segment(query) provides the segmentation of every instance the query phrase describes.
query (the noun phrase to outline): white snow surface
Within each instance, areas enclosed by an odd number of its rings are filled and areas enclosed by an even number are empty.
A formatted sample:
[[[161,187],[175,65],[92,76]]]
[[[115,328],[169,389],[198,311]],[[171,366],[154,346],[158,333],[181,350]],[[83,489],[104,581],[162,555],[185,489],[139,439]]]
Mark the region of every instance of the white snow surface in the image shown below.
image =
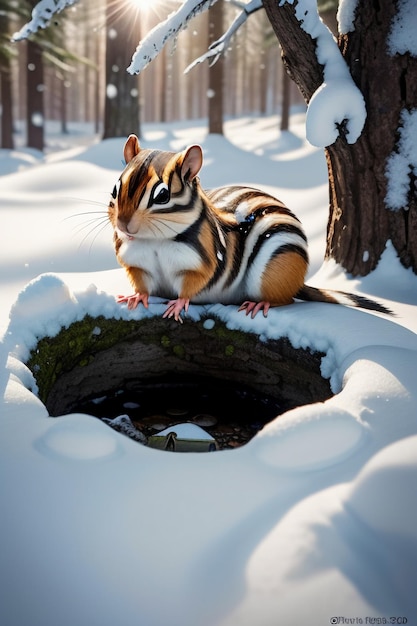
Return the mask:
[[[358,0],[340,0],[337,11],[338,29],[340,34],[346,34],[354,29],[354,21],[356,8],[358,4]]]
[[[414,0],[400,0],[398,4],[398,10],[393,20],[390,34],[388,40],[388,47],[389,51],[392,55],[409,53],[413,56],[417,56],[417,46],[416,29],[417,25],[416,18],[416,6]]]
[[[50,148],[46,156],[22,149],[0,152],[0,206],[4,227],[1,232],[0,308],[3,339],[0,349],[0,499],[1,503],[0,622],[6,626],[115,626],[254,626],[288,626],[357,623],[417,623],[415,584],[417,573],[417,391],[415,375],[417,361],[416,276],[400,266],[390,242],[377,269],[365,279],[352,279],[335,262],[322,263],[327,217],[327,182],[324,155],[305,141],[304,115],[292,116],[291,132],[279,134],[277,118],[242,118],[226,122],[226,137],[207,136],[204,122],[144,126],[143,146],[178,150],[198,141],[204,148],[205,162],[201,176],[203,186],[238,183],[258,186],[280,197],[301,218],[310,242],[311,267],[308,284],[357,292],[378,299],[396,312],[394,318],[341,306],[302,302],[270,311],[268,317],[249,318],[232,306],[191,306],[183,323],[190,324],[203,317],[208,331],[221,320],[228,326],[256,334],[262,342],[285,335],[296,346],[323,351],[322,375],[330,379],[334,396],[327,401],[296,408],[273,420],[244,447],[211,453],[170,453],[144,447],[89,416],[78,414],[52,418],[34,392],[36,384],[24,361],[40,337],[51,336],[86,314],[129,319],[163,314],[165,304],[154,296],[148,311],[141,307],[131,313],[114,298],[130,287],[113,254],[111,229],[104,222],[107,199],[121,171],[123,139],[102,141],[75,132],[67,137],[49,134]]]
[[[417,134],[417,108],[410,110],[402,109],[399,128],[399,140],[395,150],[390,156],[387,161],[386,171],[387,185],[386,204],[391,210],[408,209],[408,199],[412,178],[416,175],[417,169],[417,146],[414,139]]]

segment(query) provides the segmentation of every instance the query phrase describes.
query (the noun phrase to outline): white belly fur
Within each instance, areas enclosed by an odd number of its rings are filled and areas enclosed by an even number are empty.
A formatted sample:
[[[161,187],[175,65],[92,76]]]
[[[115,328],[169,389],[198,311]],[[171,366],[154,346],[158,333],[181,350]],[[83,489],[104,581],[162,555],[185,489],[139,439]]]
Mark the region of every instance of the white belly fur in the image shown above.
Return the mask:
[[[133,239],[135,240],[124,241],[119,250],[118,255],[121,261],[128,266],[142,268],[146,273],[147,288],[149,294],[162,297],[175,298],[181,293],[183,278],[182,272],[199,268],[201,264],[201,259],[195,250],[183,243],[165,240]]]

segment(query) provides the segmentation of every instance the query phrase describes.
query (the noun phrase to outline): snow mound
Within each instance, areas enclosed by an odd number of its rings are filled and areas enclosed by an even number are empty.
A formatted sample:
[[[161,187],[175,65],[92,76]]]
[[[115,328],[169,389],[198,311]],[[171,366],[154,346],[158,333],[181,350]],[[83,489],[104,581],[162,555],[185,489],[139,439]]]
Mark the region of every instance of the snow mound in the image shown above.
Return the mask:
[[[73,415],[55,418],[46,433],[39,438],[34,445],[45,456],[63,460],[84,461],[95,461],[101,459],[105,459],[118,454],[117,440],[112,431],[98,420],[89,416],[80,414],[71,414]]]
[[[279,419],[266,426],[258,435],[255,446],[259,458],[268,464],[278,468],[299,471],[308,471],[322,469],[345,460],[357,450],[363,440],[366,431],[363,425],[359,424],[348,411],[335,408],[326,410],[320,403],[298,408],[292,421],[292,412],[287,413],[285,418]]]
[[[350,496],[349,501],[349,509],[372,530],[383,533],[384,532],[401,535],[403,539],[415,537],[416,530],[415,525],[417,518],[417,436],[412,436],[399,441],[383,449],[370,460],[360,473]]]

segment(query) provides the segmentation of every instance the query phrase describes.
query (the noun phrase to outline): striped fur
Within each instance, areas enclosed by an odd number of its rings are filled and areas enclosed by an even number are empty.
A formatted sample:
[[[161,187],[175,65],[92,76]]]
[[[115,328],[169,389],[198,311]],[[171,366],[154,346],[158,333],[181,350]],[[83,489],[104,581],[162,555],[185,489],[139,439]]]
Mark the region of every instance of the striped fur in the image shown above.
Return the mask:
[[[118,298],[132,309],[141,301],[146,307],[149,294],[171,299],[164,316],[179,319],[182,311],[187,309],[189,302],[237,304],[253,316],[261,309],[266,316],[269,307],[290,304],[296,298],[339,303],[337,292],[328,292],[305,286],[304,281],[308,266],[307,240],[300,221],[281,201],[259,190],[247,187],[233,186],[204,191],[200,186],[198,175],[202,165],[202,152],[200,146],[192,146],[180,153],[141,149],[137,137],[131,135],[125,144],[124,155],[127,164],[114,188],[108,209],[109,217],[114,229],[114,242],[118,261],[125,268],[136,295]],[[346,294],[340,294],[342,303],[382,310],[377,303]]]

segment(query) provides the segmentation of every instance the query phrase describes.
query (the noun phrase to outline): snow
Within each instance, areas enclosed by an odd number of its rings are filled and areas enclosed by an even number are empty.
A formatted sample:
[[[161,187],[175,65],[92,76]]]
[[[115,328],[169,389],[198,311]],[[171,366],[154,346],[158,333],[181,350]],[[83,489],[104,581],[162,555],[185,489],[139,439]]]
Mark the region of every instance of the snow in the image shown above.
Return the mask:
[[[417,623],[416,580],[417,400],[415,369],[417,360],[416,275],[400,266],[390,241],[376,270],[365,279],[353,279],[332,261],[322,262],[327,218],[328,190],[324,155],[305,140],[304,114],[292,115],[291,132],[280,134],[277,117],[233,119],[226,122],[226,137],[207,136],[204,122],[144,126],[143,146],[179,150],[199,141],[206,155],[201,177],[204,186],[238,183],[259,186],[283,199],[302,220],[310,242],[311,269],[307,283],[361,293],[380,300],[396,312],[395,318],[335,305],[299,302],[250,319],[233,306],[191,305],[185,323],[203,318],[208,332],[221,320],[230,328],[255,333],[264,342],[285,335],[295,347],[308,347],[324,352],[321,368],[335,395],[325,402],[295,408],[267,425],[245,447],[211,453],[169,453],[140,445],[90,416],[75,414],[52,419],[36,395],[36,381],[23,362],[40,337],[49,336],[86,315],[136,319],[162,314],[166,305],[154,296],[148,309],[129,311],[115,302],[115,296],[130,287],[115,260],[110,227],[104,223],[107,200],[122,168],[123,139],[101,141],[75,131],[66,137],[49,133],[51,147],[45,156],[21,148],[0,153],[0,209],[3,220],[0,247],[2,251],[0,319],[3,341],[0,347],[0,493],[1,505],[0,623],[10,626],[83,626],[89,624],[134,626],[253,626],[347,623],[375,623],[365,619],[407,618],[409,624]]]
[[[186,439],[212,440],[212,438],[209,434],[196,424],[186,423],[178,424],[173,427],[169,427],[157,433],[159,437],[164,437],[171,433],[175,432],[177,438]]]
[[[300,23],[301,28],[311,36],[316,42],[317,59],[323,67],[324,81],[312,96],[308,106],[306,124],[308,141],[313,145],[319,147],[326,147],[334,143],[340,134],[339,126],[344,122],[346,126],[346,139],[348,143],[355,143],[361,134],[366,118],[366,111],[364,99],[361,92],[356,86],[334,38],[330,30],[325,26],[318,13],[316,0],[303,0],[296,3],[292,0],[280,0],[281,5],[287,2],[295,5],[295,14]]]
[[[386,203],[389,208],[393,210],[398,210],[403,208],[408,211],[408,199],[411,183],[415,176],[417,171],[417,147],[413,138],[417,133],[417,108],[410,111],[404,109],[401,114],[400,124],[398,129],[399,135],[399,140],[396,149],[387,160],[386,171],[387,186]]]
[[[279,5],[287,3],[295,5],[295,16],[300,23],[300,27],[316,41],[318,62],[323,66],[324,81],[310,99],[307,112],[307,140],[316,147],[325,147],[334,143],[340,134],[340,128],[343,123],[347,143],[355,143],[361,134],[366,118],[366,110],[363,95],[354,82],[333,35],[320,18],[318,13],[316,0],[280,0]],[[214,0],[206,0],[202,2],[195,0],[187,0],[174,12],[152,29],[140,43],[135,52],[128,70],[132,74],[141,72],[157,55],[167,41],[176,36],[194,15],[210,8]],[[240,5],[241,11],[223,36],[211,46],[207,53],[195,60],[186,69],[186,73],[204,60],[211,59],[212,64],[224,52],[232,36],[245,21],[250,13],[256,11],[260,6],[259,0]]]
[[[48,26],[54,14],[59,13],[67,7],[71,6],[79,0],[40,0],[33,8],[31,17],[32,17],[31,21],[26,24],[17,32],[13,36],[13,41],[19,41],[27,38],[32,34],[37,32],[40,28],[42,29]]]
[[[279,0],[280,6],[287,2],[295,6],[295,15],[302,29],[309,34],[316,43],[317,60],[323,67],[324,80],[312,96],[308,105],[306,125],[308,142],[317,147],[326,147],[334,143],[342,132],[347,142],[351,144],[355,143],[361,134],[366,118],[366,109],[363,95],[354,82],[333,35],[318,15],[317,0]],[[137,74],[144,70],[156,57],[168,41],[175,39],[179,32],[184,29],[192,18],[210,8],[217,0],[184,0],[179,7],[149,31],[133,53],[132,60],[127,70],[131,74]],[[210,48],[208,52],[197,59],[186,68],[186,72],[206,59],[212,59],[213,64],[227,47],[228,42],[236,31],[246,20],[249,14],[259,9],[262,3],[258,0],[252,2],[236,4],[242,9],[224,35]],[[41,0],[34,9],[32,20],[13,36],[15,41],[28,37],[32,33],[46,26],[53,14],[72,4],[76,0]],[[405,30],[410,41],[405,46],[411,51],[413,34],[409,17],[413,10],[411,6],[412,0],[402,0],[401,10],[393,25],[391,40],[391,50],[405,52],[398,47],[398,41],[402,42],[401,33]],[[339,12],[341,27],[351,30],[354,13],[354,6],[346,0]],[[106,92],[109,98],[116,97],[116,89],[114,85],[107,85]]]
[[[340,0],[337,12],[338,28],[339,33],[343,35],[348,33],[354,30],[354,24],[355,12],[358,4],[358,0]]]
[[[210,8],[217,0],[184,0],[176,11],[174,11],[164,20],[157,24],[154,28],[149,31],[144,39],[140,41],[132,57],[131,65],[126,70],[131,74],[136,74],[143,70],[160,52],[167,42],[171,40],[177,36],[179,32],[185,28],[191,19],[200,13]]]
[[[390,55],[410,53],[413,57],[417,56],[417,43],[415,35],[416,23],[415,8],[415,4],[414,0],[401,0],[398,4],[398,9],[394,17],[387,43]]]
[[[340,134],[339,125],[345,120],[349,120],[346,126],[347,134],[346,138],[348,143],[355,143],[361,134],[366,116],[365,104],[361,92],[353,86],[350,80],[342,79],[336,79],[329,82],[325,81],[316,91],[309,102],[308,115],[306,120],[307,138],[312,145],[319,147],[325,147],[334,143]]]
[[[236,4],[241,10],[229,26],[226,32],[217,40],[211,43],[206,53],[205,53],[193,61],[184,71],[185,74],[204,61],[209,60],[210,66],[217,62],[220,56],[226,52],[234,35],[245,22],[251,14],[262,8],[262,0],[250,0],[245,4]]]

